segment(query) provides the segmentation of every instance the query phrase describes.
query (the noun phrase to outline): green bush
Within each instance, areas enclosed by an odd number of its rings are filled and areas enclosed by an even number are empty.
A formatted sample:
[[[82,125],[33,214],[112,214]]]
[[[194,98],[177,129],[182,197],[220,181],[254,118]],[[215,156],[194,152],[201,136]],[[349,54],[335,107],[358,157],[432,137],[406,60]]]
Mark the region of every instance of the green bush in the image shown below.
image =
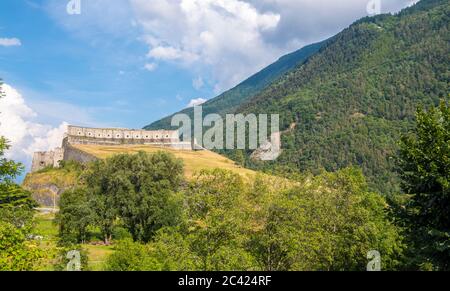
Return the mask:
[[[37,269],[40,264],[40,260],[44,257],[43,253],[34,242],[27,240],[26,233],[22,230],[7,222],[0,221],[0,271],[29,271]]]

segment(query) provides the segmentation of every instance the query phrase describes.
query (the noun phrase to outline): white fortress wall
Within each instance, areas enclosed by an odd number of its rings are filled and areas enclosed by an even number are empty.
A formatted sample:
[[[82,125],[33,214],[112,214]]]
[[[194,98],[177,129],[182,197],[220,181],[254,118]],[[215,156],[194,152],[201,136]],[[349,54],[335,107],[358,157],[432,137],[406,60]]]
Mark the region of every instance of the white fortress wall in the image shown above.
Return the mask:
[[[109,144],[108,140],[113,141],[114,144],[130,144],[137,143],[135,144],[158,143],[171,143],[180,142],[179,138],[178,131],[169,131],[165,130],[153,131],[140,130],[122,129],[110,129],[90,128],[73,126],[69,126],[68,131],[69,143],[77,143],[77,141],[83,143],[92,142],[101,144],[104,141]]]
[[[46,152],[36,152],[33,157],[32,172],[35,172],[49,166],[58,167],[60,161],[74,159],[83,163],[92,160],[94,157],[82,154],[70,145],[108,145],[112,146],[123,145],[150,145],[160,147],[170,148],[178,150],[191,150],[200,149],[188,142],[180,142],[179,131],[160,130],[152,131],[131,129],[109,128],[92,128],[76,126],[68,126],[61,148]]]

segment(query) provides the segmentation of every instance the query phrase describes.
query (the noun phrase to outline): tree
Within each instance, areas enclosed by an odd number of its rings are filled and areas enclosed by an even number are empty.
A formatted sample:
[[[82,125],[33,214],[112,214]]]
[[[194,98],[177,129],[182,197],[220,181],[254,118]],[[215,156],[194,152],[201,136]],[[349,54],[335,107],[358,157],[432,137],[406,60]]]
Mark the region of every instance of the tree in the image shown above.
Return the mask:
[[[17,177],[25,169],[21,163],[17,163],[12,160],[7,159],[5,156],[5,151],[11,149],[7,139],[0,135],[0,209],[4,212],[7,207],[10,213],[14,209],[20,208],[30,210],[37,205],[31,197],[31,193],[23,189],[14,182]],[[4,97],[2,87],[3,83],[0,78],[0,98]]]
[[[5,153],[6,150],[10,149],[10,147],[7,141],[4,137],[0,137],[0,184],[9,184],[13,183],[14,179],[19,175],[23,169],[23,165],[7,159],[4,157]]]
[[[0,137],[0,209],[10,208],[8,209],[17,208],[26,208],[29,210],[36,206],[36,202],[32,198],[30,192],[26,191],[19,186],[14,182],[15,178],[19,175],[23,169],[23,165],[15,162],[4,157],[5,155],[5,151],[9,149],[10,147],[7,141],[4,137]]]
[[[410,232],[410,236],[414,245],[413,250],[416,255],[422,257],[422,263],[433,264],[435,269],[450,270],[450,107],[443,100],[438,108],[432,108],[428,112],[421,108],[417,109],[417,125],[414,131],[402,138],[398,162],[400,175],[402,180],[402,187],[405,193],[412,195],[406,204],[402,217]]]
[[[117,218],[119,213],[114,201],[115,197],[110,192],[108,188],[108,176],[110,173],[108,169],[109,164],[104,161],[96,161],[88,167],[86,174],[84,174],[82,178],[86,183],[87,191],[89,192],[88,199],[90,207],[92,211],[93,224],[99,227],[103,236],[105,244],[109,244],[111,240]]]
[[[93,214],[88,199],[88,194],[86,189],[80,187],[66,191],[61,195],[59,203],[60,210],[55,217],[55,221],[59,226],[59,231],[60,243],[64,245],[69,244],[74,244],[83,243],[87,241],[89,237],[88,227],[92,224]]]
[[[129,239],[121,241],[114,247],[115,249],[114,253],[109,256],[106,263],[105,269],[108,271],[153,271],[159,269],[155,265],[155,261],[151,258],[149,246]]]
[[[36,269],[39,265],[39,260],[43,257],[43,253],[34,243],[27,240],[26,237],[26,232],[7,222],[0,221],[0,271],[28,271]]]
[[[25,233],[31,229],[34,210],[37,204],[32,197],[30,192],[25,190],[14,182],[15,180],[20,174],[24,168],[22,164],[16,162],[5,157],[5,151],[11,148],[5,137],[0,136],[0,219],[20,229],[21,232]],[[2,97],[1,88],[2,82],[0,78],[0,98]],[[6,232],[12,235],[14,232]]]
[[[160,152],[151,155],[141,152],[135,155],[118,155],[97,163],[85,177],[90,199],[94,209],[97,223],[101,227],[105,237],[110,237],[115,217],[120,217],[135,241],[149,242],[157,231],[164,227],[177,225],[180,221],[182,209],[182,201],[179,196],[178,192],[183,181],[183,166],[182,161],[177,159],[171,154]]]
[[[290,270],[303,271],[336,271],[365,270],[367,263],[367,253],[372,250],[378,250],[382,255],[382,266],[384,270],[392,270],[398,266],[402,248],[402,240],[398,229],[389,221],[386,211],[386,201],[378,194],[369,192],[365,179],[360,170],[353,169],[347,169],[334,173],[327,173],[311,179],[306,183],[278,195],[272,199],[260,198],[267,201],[268,205],[260,208],[259,219],[262,225],[254,231],[249,248],[257,260],[261,270],[274,271]]]
[[[115,247],[115,252],[107,258],[106,270],[113,271],[194,271],[199,270],[199,259],[190,249],[190,243],[182,231],[177,227],[170,227],[161,229],[157,232],[154,241],[146,245],[130,240],[124,240],[119,242]]]
[[[226,170],[213,170],[200,172],[191,183],[186,194],[186,199],[188,215],[189,229],[185,236],[191,243],[190,249],[200,261],[199,269],[204,271],[233,270],[252,270],[255,266],[255,262],[250,254],[245,248],[246,236],[248,223],[246,214],[248,210],[245,200],[248,190],[247,186],[239,175]]]
[[[24,190],[14,182],[15,179],[23,169],[22,165],[4,157],[5,151],[9,149],[9,145],[4,137],[0,137],[0,270],[11,270],[16,271],[27,270],[31,270],[35,268],[42,254],[33,243],[27,240],[27,236],[31,229],[31,224],[33,216],[33,209],[36,205],[29,192]],[[0,79],[0,99],[1,97],[1,87],[2,83]]]

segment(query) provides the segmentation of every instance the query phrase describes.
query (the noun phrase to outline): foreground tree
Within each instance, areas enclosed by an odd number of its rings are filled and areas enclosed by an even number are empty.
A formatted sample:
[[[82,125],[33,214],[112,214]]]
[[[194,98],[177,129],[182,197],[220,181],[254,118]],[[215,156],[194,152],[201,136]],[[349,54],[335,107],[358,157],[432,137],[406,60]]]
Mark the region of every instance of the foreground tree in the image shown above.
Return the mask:
[[[333,271],[352,270],[361,271],[366,269],[368,252],[374,250],[381,252],[382,266],[383,270],[391,270],[397,267],[402,248],[401,237],[397,228],[389,221],[386,211],[386,202],[379,194],[370,192],[364,177],[359,169],[347,169],[334,173],[325,174],[310,179],[306,184],[299,186],[280,194],[272,200],[268,199],[268,204],[261,209],[260,218],[263,225],[252,234],[251,249],[259,264],[261,269],[269,271],[294,270],[308,271],[313,270]]]
[[[417,127],[412,133],[402,138],[399,163],[399,172],[403,182],[402,187],[404,192],[411,195],[404,206],[405,211],[401,213],[402,219],[409,231],[410,237],[413,244],[412,256],[419,258],[416,263],[428,269],[450,270],[450,106],[442,101],[438,108],[432,108],[427,112],[420,107],[417,112]]]
[[[24,190],[14,182],[15,178],[19,175],[23,169],[22,165],[6,158],[4,152],[10,148],[6,139],[0,136],[0,270],[5,271],[11,271],[32,270],[37,267],[39,260],[43,254],[37,249],[35,244],[27,239],[30,233],[33,214],[33,209],[36,205],[29,192]],[[0,99],[1,97],[1,79],[0,81]]]
[[[84,188],[80,187],[72,190],[65,191],[60,197],[59,206],[60,210],[55,217],[55,223],[57,223],[59,227],[59,233],[60,243],[63,245],[68,245],[82,243],[86,242],[89,238],[88,226],[92,224],[93,218],[93,213],[88,200],[88,191]]]
[[[247,186],[239,175],[231,172],[217,169],[218,170],[202,171],[196,175],[185,190],[185,211],[182,222],[177,225],[160,229],[150,243],[145,246],[141,246],[127,242],[122,243],[116,253],[112,255],[108,261],[108,270],[140,270],[163,271],[200,271],[251,270],[255,268],[256,264],[249,252],[245,248],[247,228],[246,220],[247,214],[244,198],[248,191]],[[135,264],[130,262],[139,261]]]
[[[23,189],[15,183],[15,180],[20,174],[23,169],[23,165],[10,160],[5,157],[5,151],[10,148],[5,138],[0,136],[0,209],[18,210],[23,209],[31,212],[32,208],[36,206],[35,201],[31,198],[31,193]]]
[[[91,206],[95,213],[96,224],[101,228],[106,241],[110,238],[115,221],[119,216],[135,241],[149,242],[157,231],[163,227],[176,225],[180,223],[182,208],[182,202],[178,194],[183,181],[183,166],[182,161],[177,159],[171,154],[160,152],[151,155],[141,152],[135,155],[118,155],[103,161],[99,161],[92,166],[85,178]]]
[[[227,171],[218,169],[209,171],[201,171],[190,184],[186,194],[187,215],[189,220],[189,230],[186,235],[186,239],[190,241],[191,250],[199,260],[199,269],[204,271],[235,270],[252,270],[256,265],[255,261],[245,247],[248,231],[248,205],[245,199],[248,194],[249,188],[240,175]]]
[[[228,270],[365,270],[368,263],[367,256],[370,251],[375,250],[381,252],[382,270],[392,270],[397,268],[403,245],[399,230],[389,220],[386,213],[387,205],[383,197],[369,191],[365,179],[359,170],[349,169],[338,172],[309,178],[304,184],[261,176],[250,183],[234,173],[221,170],[203,171],[195,177],[186,190],[185,200],[186,212],[184,223],[176,227],[167,227],[158,231],[152,241],[145,246],[134,245],[121,247],[109,260],[111,270],[117,267],[121,270],[135,267],[127,261],[139,261],[139,270],[200,270],[205,271]]]
[[[36,269],[39,265],[39,261],[44,255],[34,242],[27,240],[27,233],[22,229],[18,228],[12,224],[4,221],[0,221],[0,271],[30,271]]]

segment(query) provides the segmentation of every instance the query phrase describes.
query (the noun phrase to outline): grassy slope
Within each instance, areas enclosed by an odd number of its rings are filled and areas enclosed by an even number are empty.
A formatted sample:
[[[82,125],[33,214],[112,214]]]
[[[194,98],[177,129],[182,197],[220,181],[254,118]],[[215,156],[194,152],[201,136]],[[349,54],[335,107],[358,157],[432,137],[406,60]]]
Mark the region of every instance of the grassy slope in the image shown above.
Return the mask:
[[[176,157],[181,159],[184,161],[185,169],[185,176],[190,179],[195,173],[205,169],[212,169],[217,168],[229,170],[239,174],[245,178],[252,178],[256,175],[256,171],[249,170],[241,167],[231,160],[216,153],[209,151],[183,151],[147,146],[111,146],[89,145],[77,145],[76,148],[103,159],[117,154],[128,153],[136,153],[140,151],[143,151],[151,154],[161,150],[173,153]]]
[[[24,184],[31,185],[35,184],[38,185],[52,184],[64,186],[68,186],[73,185],[76,180],[77,176],[75,172],[69,171],[62,171],[59,169],[53,168],[51,169],[46,169],[42,171],[27,175],[24,181]]]
[[[252,179],[258,174],[255,171],[243,168],[239,166],[233,161],[216,153],[209,151],[179,151],[170,149],[147,146],[106,146],[84,145],[79,145],[75,147],[90,154],[102,159],[118,154],[129,153],[135,153],[143,151],[151,154],[161,150],[172,153],[178,158],[183,160],[185,168],[185,177],[188,179],[192,178],[194,174],[202,170],[213,169],[217,168],[229,170],[240,175],[245,179]],[[35,199],[42,205],[49,207],[54,203],[55,196],[77,184],[79,172],[72,167],[67,167],[62,169],[56,168],[50,168],[34,173],[29,173],[23,183],[24,188],[32,192]],[[56,188],[58,194],[54,193]]]
[[[50,206],[57,202],[54,200],[58,198],[55,196],[59,194],[55,192],[60,192],[75,185],[77,180],[77,172],[70,169],[59,169],[49,168],[35,173],[31,173],[27,175],[23,183],[23,187],[33,193],[33,198],[41,205],[45,205]]]
[[[184,161],[186,178],[192,178],[193,174],[203,169],[208,169],[219,168],[229,170],[239,174],[246,179],[253,179],[257,174],[257,172],[239,167],[232,161],[218,154],[208,151],[179,151],[148,146],[108,146],[80,145],[77,148],[91,154],[103,159],[117,154],[128,153],[135,153],[143,151],[151,154],[161,150],[168,151]],[[37,214],[35,234],[43,236],[40,246],[50,257],[43,263],[42,270],[47,271],[53,270],[53,265],[57,252],[57,242],[58,226],[53,223],[54,218],[54,214]],[[65,169],[46,169],[45,171],[31,174],[29,174],[26,181],[36,183],[42,182],[48,184],[57,182],[61,184],[76,183],[76,175],[72,172]],[[88,269],[94,271],[101,271],[107,258],[113,251],[113,246],[107,246],[87,244],[81,246],[88,251]],[[279,189],[291,184],[292,182],[282,178],[275,177],[271,177],[273,187]]]
[[[55,263],[55,259],[58,254],[57,251],[57,244],[58,226],[53,222],[54,218],[54,214],[42,214],[40,213],[36,215],[36,225],[34,233],[43,237],[43,239],[40,243],[40,248],[45,252],[48,257],[43,263],[41,267],[41,271],[51,271],[54,269],[53,264]],[[88,269],[94,271],[99,271],[103,269],[103,266],[107,258],[113,251],[113,247],[111,246],[92,245],[88,244],[83,244],[82,246],[88,253]]]

